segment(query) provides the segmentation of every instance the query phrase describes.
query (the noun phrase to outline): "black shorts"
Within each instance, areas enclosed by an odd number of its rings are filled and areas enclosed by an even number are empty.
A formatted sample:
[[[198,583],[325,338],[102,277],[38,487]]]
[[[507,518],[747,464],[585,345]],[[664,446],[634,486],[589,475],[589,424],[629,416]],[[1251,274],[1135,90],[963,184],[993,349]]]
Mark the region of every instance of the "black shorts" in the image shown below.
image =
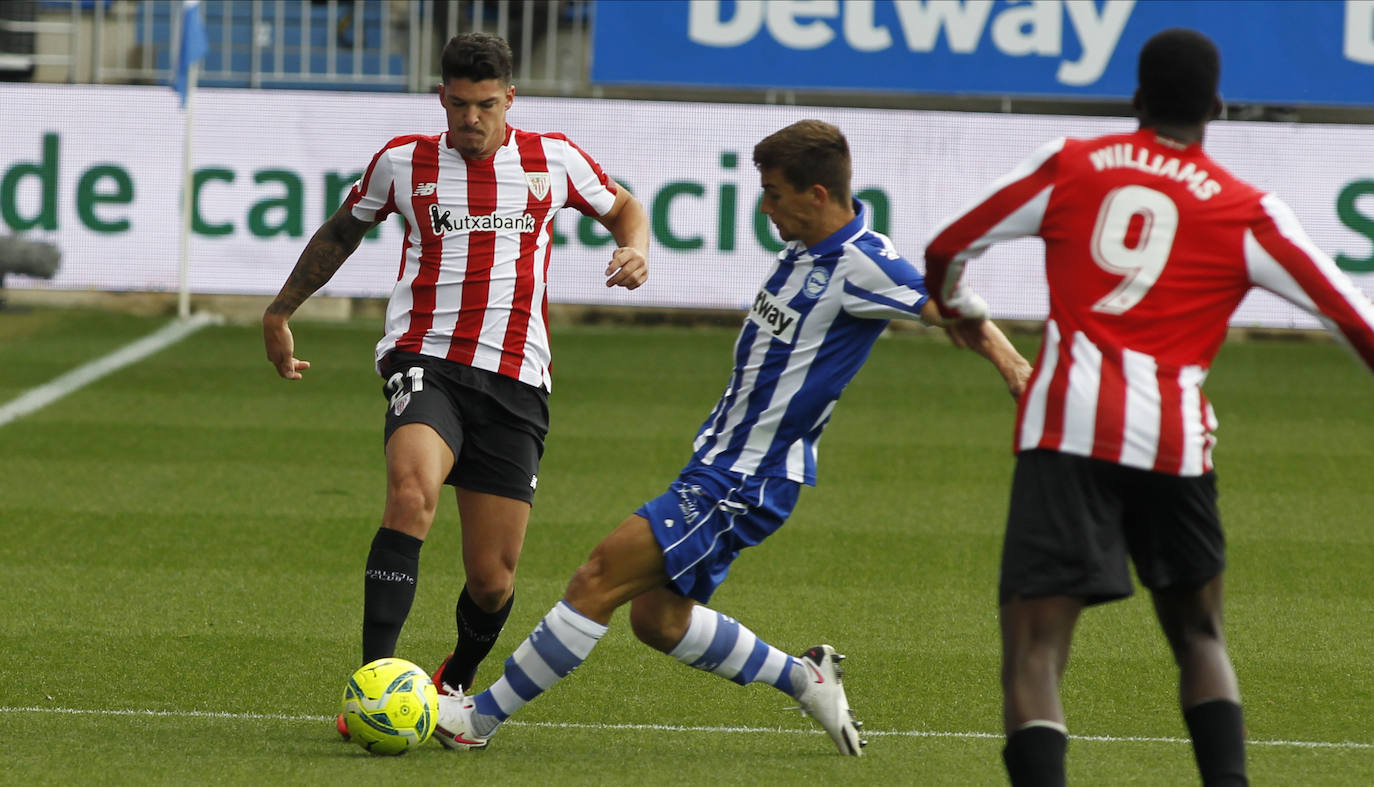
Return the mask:
[[[511,378],[436,357],[396,351],[383,358],[381,368],[386,379],[382,392],[388,401],[384,436],[387,441],[399,426],[418,422],[430,426],[445,440],[455,456],[455,463],[444,483],[457,487],[532,502],[549,421],[546,391]]]
[[[1081,598],[1089,605],[1127,597],[1134,591],[1127,560],[1128,553],[1142,584],[1152,590],[1200,587],[1225,569],[1225,544],[1218,513],[1215,473],[1183,477],[1120,466],[1111,462],[1043,450],[1022,451],[1017,458],[1001,566],[998,602],[1004,604],[1014,596],[1035,597],[1062,595]]]

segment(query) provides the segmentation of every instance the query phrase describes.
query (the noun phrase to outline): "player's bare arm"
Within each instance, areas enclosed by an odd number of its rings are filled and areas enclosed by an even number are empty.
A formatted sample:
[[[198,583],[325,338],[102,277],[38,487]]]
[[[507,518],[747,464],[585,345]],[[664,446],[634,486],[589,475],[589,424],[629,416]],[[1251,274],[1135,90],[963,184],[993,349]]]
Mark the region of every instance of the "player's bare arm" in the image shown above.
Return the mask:
[[[621,286],[633,290],[642,285],[648,278],[647,254],[649,239],[649,224],[647,215],[641,203],[622,185],[615,183],[616,198],[610,210],[597,220],[611,233],[618,244],[605,271],[607,287]]]
[[[933,300],[927,300],[922,309],[922,320],[931,325],[942,326],[955,347],[970,349],[988,359],[1002,376],[1012,397],[1019,400],[1027,386],[1033,367],[1014,347],[996,324],[986,319],[971,319],[943,320]]]
[[[263,331],[267,357],[284,379],[302,379],[301,371],[310,368],[310,362],[294,358],[294,339],[287,322],[301,304],[327,283],[356,248],[373,224],[355,219],[346,207],[341,206],[316,232],[306,246],[286,282],[263,315]]]

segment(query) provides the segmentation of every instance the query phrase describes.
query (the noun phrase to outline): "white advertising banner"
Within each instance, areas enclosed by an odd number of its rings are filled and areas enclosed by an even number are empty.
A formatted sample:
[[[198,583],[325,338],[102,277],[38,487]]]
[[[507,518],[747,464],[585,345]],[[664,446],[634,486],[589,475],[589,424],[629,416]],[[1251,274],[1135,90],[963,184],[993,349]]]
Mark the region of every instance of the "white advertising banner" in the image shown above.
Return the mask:
[[[570,209],[560,213],[549,277],[552,302],[663,307],[746,309],[779,242],[756,208],[760,192],[750,153],[756,140],[798,119],[814,117],[834,123],[846,133],[854,156],[854,190],[870,207],[871,222],[919,265],[924,242],[939,222],[1047,139],[1130,130],[1128,119],[517,97],[508,122],[526,130],[564,133],[639,197],[652,219],[651,281],[637,292],[605,289],[601,275],[612,248],[605,229]],[[51,282],[10,276],[5,287],[171,292],[177,288],[183,118],[174,92],[164,87],[0,84],[0,217],[0,230],[53,241],[63,249],[63,268]],[[194,293],[275,294],[306,242],[378,150],[394,135],[442,132],[445,119],[436,95],[206,89],[197,93],[193,148],[194,200],[190,285]],[[1365,292],[1374,294],[1374,127],[1223,122],[1211,125],[1205,145],[1238,176],[1277,194],[1292,206],[1320,248],[1337,259]],[[995,248],[969,267],[971,280],[1000,318],[1041,319],[1047,312],[1041,244],[1032,238]],[[395,280],[401,255],[401,220],[392,217],[368,238],[321,293],[336,296],[387,296]],[[1317,327],[1317,321],[1273,296],[1253,292],[1232,320],[1237,326]]]

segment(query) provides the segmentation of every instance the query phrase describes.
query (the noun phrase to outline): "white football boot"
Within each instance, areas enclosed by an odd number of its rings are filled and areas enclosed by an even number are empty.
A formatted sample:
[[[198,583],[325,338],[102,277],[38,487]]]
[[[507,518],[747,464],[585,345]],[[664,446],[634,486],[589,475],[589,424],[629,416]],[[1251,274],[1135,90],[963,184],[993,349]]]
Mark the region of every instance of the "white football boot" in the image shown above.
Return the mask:
[[[439,712],[434,737],[447,748],[461,750],[487,748],[489,738],[476,736],[472,731],[471,716],[475,708],[473,700],[465,696],[462,691],[446,685],[447,691],[439,694]]]
[[[848,703],[842,683],[843,670],[838,666],[845,656],[837,654],[831,645],[823,644],[811,648],[797,657],[808,671],[809,682],[798,698],[803,715],[809,715],[822,725],[842,754],[861,757],[863,748],[868,742],[861,738],[859,732],[863,722],[856,721]]]

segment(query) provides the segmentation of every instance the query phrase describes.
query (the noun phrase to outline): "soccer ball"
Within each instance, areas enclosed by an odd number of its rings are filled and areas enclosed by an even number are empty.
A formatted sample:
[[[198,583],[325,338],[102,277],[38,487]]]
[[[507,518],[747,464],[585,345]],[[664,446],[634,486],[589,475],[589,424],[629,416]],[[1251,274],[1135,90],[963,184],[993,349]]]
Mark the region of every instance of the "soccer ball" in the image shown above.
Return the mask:
[[[432,736],[438,717],[438,693],[429,676],[414,663],[399,658],[383,658],[365,665],[356,671],[349,680],[342,697],[342,711],[351,739],[373,754],[399,755],[421,745]]]

